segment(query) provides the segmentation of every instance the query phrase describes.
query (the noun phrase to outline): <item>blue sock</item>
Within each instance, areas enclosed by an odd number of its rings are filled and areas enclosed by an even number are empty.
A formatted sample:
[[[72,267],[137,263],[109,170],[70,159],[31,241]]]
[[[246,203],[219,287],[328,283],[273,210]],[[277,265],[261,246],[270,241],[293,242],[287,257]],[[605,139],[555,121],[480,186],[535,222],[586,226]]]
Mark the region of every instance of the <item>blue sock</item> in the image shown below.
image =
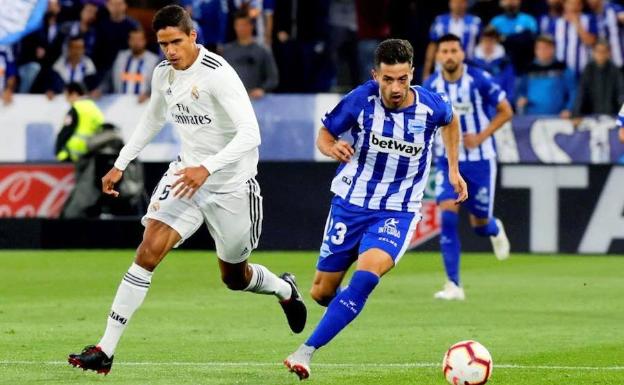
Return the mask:
[[[443,211],[441,215],[442,219],[440,242],[440,246],[446,272],[448,279],[459,286],[460,246],[461,248],[458,232],[458,222],[459,218],[458,214],[451,211]]]
[[[496,223],[495,218],[490,218],[488,223],[486,225],[482,226],[474,227],[474,230],[477,235],[484,237],[492,236],[496,236],[498,234],[499,230],[498,226]]]
[[[318,349],[325,345],[330,341],[346,326],[357,317],[362,310],[369,295],[377,285],[380,278],[373,273],[366,271],[359,270],[354,273],[348,286],[337,295],[330,303],[323,317],[310,337],[304,344]]]

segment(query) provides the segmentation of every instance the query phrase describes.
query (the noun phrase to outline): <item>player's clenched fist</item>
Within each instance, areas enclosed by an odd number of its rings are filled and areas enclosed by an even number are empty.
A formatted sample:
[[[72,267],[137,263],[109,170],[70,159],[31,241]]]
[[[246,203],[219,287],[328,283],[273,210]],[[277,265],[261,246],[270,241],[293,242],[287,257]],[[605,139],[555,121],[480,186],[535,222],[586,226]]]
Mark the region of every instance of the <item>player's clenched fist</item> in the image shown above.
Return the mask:
[[[337,140],[333,145],[330,150],[330,156],[335,159],[341,162],[349,162],[351,158],[354,154],[354,150],[350,144],[342,140]]]
[[[102,189],[103,193],[117,197],[119,194],[119,192],[114,190],[115,184],[119,182],[124,172],[114,167],[102,178]]]
[[[196,167],[190,167],[184,168],[176,172],[174,175],[178,175],[181,177],[172,185],[172,189],[174,192],[174,196],[181,198],[188,196],[190,199],[206,180],[210,174],[208,170],[203,166]]]

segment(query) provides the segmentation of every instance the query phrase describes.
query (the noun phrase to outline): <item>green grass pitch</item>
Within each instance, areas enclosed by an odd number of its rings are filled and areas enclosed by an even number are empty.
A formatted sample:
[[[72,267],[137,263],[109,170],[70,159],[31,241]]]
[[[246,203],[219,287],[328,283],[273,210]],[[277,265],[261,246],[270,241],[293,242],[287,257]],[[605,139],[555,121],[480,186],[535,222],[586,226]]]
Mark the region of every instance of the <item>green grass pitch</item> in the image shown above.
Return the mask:
[[[309,308],[309,322],[302,335],[291,334],[275,298],[229,291],[221,284],[214,252],[172,252],[157,270],[144,306],[134,315],[118,348],[111,373],[107,377],[71,368],[65,361],[67,354],[99,340],[118,283],[132,260],[133,251],[1,251],[0,256],[0,384],[295,384],[300,382],[282,366],[282,360],[309,335],[324,311],[307,296],[315,264],[315,252],[256,252],[251,260],[265,265],[275,272],[290,271],[296,274]],[[333,341],[314,356],[310,384],[445,385],[441,372],[441,359],[448,346],[460,340],[475,339],[487,346],[495,359],[491,385],[587,384],[624,384],[624,257],[599,257],[514,255],[509,261],[499,262],[490,254],[467,254],[462,261],[467,300],[462,303],[436,302],[431,295],[444,283],[441,263],[436,253],[408,253],[396,269],[383,278],[360,317]]]

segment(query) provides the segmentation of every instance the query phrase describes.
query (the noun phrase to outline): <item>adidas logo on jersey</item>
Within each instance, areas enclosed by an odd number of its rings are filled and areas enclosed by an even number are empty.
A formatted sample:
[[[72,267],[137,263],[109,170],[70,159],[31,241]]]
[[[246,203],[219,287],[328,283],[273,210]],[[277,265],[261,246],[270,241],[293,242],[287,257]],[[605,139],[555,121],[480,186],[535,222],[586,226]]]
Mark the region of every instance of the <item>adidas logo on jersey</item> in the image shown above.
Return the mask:
[[[392,153],[403,156],[411,157],[416,156],[423,150],[424,146],[423,144],[416,144],[396,139],[379,136],[374,133],[371,133],[369,144],[371,148],[380,152]]]

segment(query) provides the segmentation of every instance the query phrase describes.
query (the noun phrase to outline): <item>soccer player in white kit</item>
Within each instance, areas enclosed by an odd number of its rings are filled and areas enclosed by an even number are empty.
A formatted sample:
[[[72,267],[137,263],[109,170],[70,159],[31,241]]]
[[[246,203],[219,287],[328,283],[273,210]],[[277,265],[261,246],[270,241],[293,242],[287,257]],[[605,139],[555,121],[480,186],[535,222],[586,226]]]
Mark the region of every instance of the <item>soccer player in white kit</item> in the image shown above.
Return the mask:
[[[257,246],[262,221],[262,199],[256,179],[260,135],[257,121],[245,88],[233,68],[221,57],[196,44],[196,36],[190,16],[182,7],[172,5],[160,9],[154,17],[153,26],[159,44],[166,58],[154,71],[149,105],[131,138],[121,152],[113,167],[102,179],[103,192],[117,197],[114,185],[119,182],[126,167],[161,129],[166,120],[173,122],[181,138],[182,149],[177,161],[172,162],[152,195],[148,211],[142,219],[145,231],[134,262],[123,278],[113,302],[105,332],[98,344],[85,347],[81,353],[69,355],[68,362],[74,366],[106,374],[110,371],[116,346],[131,316],[142,303],[149,288],[154,269],[171,249],[180,245],[205,222],[215,242],[222,279],[229,289],[277,296],[293,333],[302,332],[306,321],[306,309],[295,283],[293,274],[285,273],[278,277],[262,265],[247,263],[250,252]]]

